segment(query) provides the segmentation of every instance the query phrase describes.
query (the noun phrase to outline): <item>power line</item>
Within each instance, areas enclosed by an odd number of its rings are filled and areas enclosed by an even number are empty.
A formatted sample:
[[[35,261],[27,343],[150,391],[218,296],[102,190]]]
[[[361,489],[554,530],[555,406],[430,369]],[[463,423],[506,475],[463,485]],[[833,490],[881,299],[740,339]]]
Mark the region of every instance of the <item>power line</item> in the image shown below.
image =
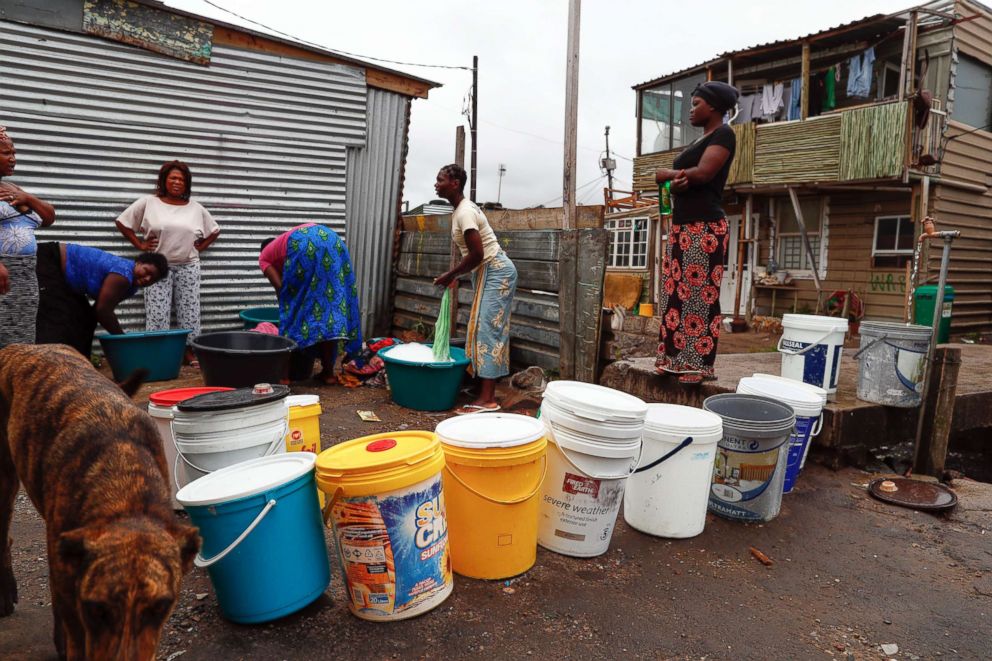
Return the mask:
[[[605,175],[601,175],[594,179],[581,185],[576,188],[576,194],[588,186],[598,183],[605,179]],[[558,200],[563,199],[563,194],[558,196],[538,205],[532,205],[526,208],[543,207]]]
[[[294,35],[281,31],[237,13],[210,0],[202,0],[204,3],[247,22],[279,35],[289,38],[295,41],[346,56],[404,66],[457,70],[472,70],[472,67],[405,62],[358,54],[332,48],[306,40]]]

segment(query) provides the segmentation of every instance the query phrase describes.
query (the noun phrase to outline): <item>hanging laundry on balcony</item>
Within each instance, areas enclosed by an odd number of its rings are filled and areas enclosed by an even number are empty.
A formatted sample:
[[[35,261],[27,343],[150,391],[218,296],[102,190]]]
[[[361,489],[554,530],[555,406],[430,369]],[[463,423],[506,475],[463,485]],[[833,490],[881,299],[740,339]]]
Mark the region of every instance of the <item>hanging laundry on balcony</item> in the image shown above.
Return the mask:
[[[836,73],[834,67],[829,67],[823,76],[824,93],[822,109],[824,111],[832,110],[836,108]]]
[[[776,83],[772,84],[764,84],[761,96],[761,116],[765,119],[771,121],[777,114],[779,109],[783,107],[783,83]]]
[[[869,96],[873,77],[873,69],[875,58],[874,47],[869,47],[860,55],[856,55],[851,58],[849,62],[850,70],[848,78],[847,93],[849,97],[867,98]]]
[[[754,119],[754,106],[757,101],[760,105],[759,95],[755,94],[741,96],[738,103],[739,111],[732,124],[744,124],[750,122]]]
[[[801,78],[796,78],[791,81],[790,86],[791,94],[788,106],[788,120],[797,120],[801,118],[801,98],[802,82]]]

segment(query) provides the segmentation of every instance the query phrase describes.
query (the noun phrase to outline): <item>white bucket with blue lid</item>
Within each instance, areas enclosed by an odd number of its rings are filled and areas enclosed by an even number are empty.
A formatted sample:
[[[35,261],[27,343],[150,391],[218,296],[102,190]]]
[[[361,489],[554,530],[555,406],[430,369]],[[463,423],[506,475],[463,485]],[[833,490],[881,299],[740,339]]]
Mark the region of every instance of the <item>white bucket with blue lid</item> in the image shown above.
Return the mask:
[[[330,581],[329,563],[314,479],[315,454],[298,452],[254,459],[215,471],[183,487],[176,495],[199,530],[204,544],[194,563],[208,570],[222,614],[229,620],[240,623],[258,623],[277,619],[303,608],[321,595]]]
[[[700,534],[704,528],[717,445],[723,434],[723,422],[718,415],[696,408],[670,404],[649,404],[643,432],[643,447],[637,468],[626,482],[624,510],[624,520],[635,529],[656,536],[671,538],[688,538]]]
[[[768,397],[791,407],[795,414],[795,425],[789,440],[788,453],[782,491],[787,494],[793,489],[812,438],[818,434],[822,427],[822,415],[823,401],[819,395],[804,388],[805,384],[780,380],[769,380],[758,377],[746,377],[739,380],[737,392]]]
[[[921,401],[926,360],[932,335],[931,327],[893,322],[865,321],[860,326],[861,345],[855,356],[859,361],[859,377],[857,387],[857,399],[894,407],[911,408],[919,406]]]
[[[838,380],[845,335],[849,325],[846,319],[815,315],[785,314],[782,322],[783,334],[779,341],[777,348],[782,357],[781,376],[814,385],[827,390],[829,398],[835,396]]]

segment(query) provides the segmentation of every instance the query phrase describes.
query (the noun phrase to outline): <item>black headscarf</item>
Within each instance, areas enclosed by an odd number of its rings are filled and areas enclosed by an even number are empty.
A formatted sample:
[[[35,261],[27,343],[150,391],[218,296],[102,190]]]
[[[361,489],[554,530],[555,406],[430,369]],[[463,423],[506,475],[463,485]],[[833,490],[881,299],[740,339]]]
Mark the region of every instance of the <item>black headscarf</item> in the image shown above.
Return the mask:
[[[725,113],[733,108],[737,102],[739,95],[739,91],[731,85],[718,81],[708,81],[697,86],[692,92],[692,96],[697,96],[703,99],[717,111]]]

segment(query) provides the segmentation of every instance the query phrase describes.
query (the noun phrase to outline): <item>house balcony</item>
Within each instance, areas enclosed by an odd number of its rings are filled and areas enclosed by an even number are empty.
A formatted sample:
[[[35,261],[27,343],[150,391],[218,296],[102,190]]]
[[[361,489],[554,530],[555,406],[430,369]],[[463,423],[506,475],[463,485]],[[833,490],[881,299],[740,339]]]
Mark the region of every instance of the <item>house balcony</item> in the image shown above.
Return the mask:
[[[925,125],[918,127],[913,106],[910,101],[880,103],[835,111],[804,120],[762,124],[747,123],[733,126],[737,139],[737,151],[727,182],[728,186],[740,190],[801,185],[840,185],[906,181],[910,173],[934,175],[939,173],[940,145],[947,119],[939,101],[935,99]],[[681,148],[639,156],[634,161],[634,190],[639,193],[657,192],[654,174],[658,168],[670,168]]]

